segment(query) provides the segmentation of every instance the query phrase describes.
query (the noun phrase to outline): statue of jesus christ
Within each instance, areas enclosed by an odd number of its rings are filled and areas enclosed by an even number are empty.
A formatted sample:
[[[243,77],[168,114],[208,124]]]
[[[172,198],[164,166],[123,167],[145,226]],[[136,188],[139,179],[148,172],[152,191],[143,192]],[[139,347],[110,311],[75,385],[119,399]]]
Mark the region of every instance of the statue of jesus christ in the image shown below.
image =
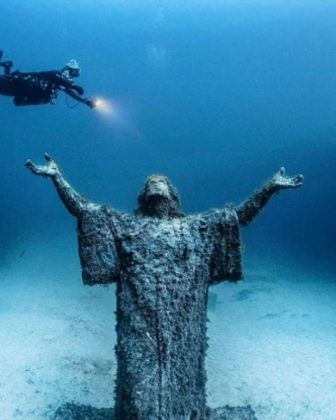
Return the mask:
[[[242,278],[239,227],[248,225],[266,204],[272,196],[281,190],[301,187],[303,176],[287,177],[283,167],[248,199],[235,209],[232,205],[200,214],[185,215],[181,212],[179,196],[167,177],[156,175],[148,177],[138,197],[138,207],[134,214],[122,213],[111,208],[90,202],[72,188],[63,177],[56,163],[46,154],[47,165],[41,167],[29,161],[25,164],[33,173],[50,178],[66,208],[78,221],[79,250],[84,283],[89,285],[116,282],[117,309],[116,314],[117,343],[116,347],[117,369],[115,396],[115,417],[119,420],[203,420],[208,418],[205,387],[206,382],[205,359],[207,346],[206,335],[206,318],[208,291],[210,285],[226,280],[236,281]]]

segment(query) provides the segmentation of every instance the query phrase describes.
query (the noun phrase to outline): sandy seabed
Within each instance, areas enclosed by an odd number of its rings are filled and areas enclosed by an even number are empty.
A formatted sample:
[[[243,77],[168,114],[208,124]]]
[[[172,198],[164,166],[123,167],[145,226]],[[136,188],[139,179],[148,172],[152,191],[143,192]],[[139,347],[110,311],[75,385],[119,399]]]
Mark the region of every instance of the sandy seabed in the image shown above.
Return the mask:
[[[246,263],[245,280],[236,284],[225,283],[211,288],[208,331],[209,347],[207,362],[208,376],[208,402],[211,407],[251,405],[259,420],[271,420],[275,419],[336,420],[336,279],[334,273],[278,261],[249,258]],[[20,419],[39,420],[52,419],[57,408],[67,402],[110,408],[113,404],[114,377],[116,368],[114,353],[115,287],[84,287],[81,282],[78,259],[74,246],[66,250],[60,245],[43,249],[40,244],[29,244],[26,252],[14,252],[0,268],[0,420]]]

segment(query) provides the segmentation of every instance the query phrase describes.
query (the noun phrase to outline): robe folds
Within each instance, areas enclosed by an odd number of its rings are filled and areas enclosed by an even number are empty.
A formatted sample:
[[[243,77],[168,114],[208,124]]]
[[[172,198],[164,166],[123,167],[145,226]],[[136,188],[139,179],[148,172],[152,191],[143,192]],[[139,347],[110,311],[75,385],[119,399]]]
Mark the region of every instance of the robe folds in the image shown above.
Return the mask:
[[[129,420],[207,419],[205,384],[206,380],[205,359],[207,345],[206,332],[208,287],[223,280],[236,281],[242,277],[241,262],[241,247],[237,214],[231,207],[183,217],[163,218],[126,214],[101,206],[84,212],[78,220],[79,250],[84,284],[90,285],[117,282],[117,321],[116,325],[117,339],[116,351],[117,363],[115,414],[118,420]]]

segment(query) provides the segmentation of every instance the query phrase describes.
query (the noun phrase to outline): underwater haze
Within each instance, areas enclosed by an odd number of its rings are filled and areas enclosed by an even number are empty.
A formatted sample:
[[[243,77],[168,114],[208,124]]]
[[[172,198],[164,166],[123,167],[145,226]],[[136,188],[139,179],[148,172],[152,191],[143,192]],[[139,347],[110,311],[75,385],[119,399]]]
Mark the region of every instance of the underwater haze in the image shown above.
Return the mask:
[[[15,69],[23,71],[60,70],[69,59],[76,58],[82,67],[78,84],[84,87],[86,95],[103,99],[109,108],[89,109],[60,93],[56,105],[14,107],[11,98],[0,96],[0,156],[1,174],[0,203],[0,419],[51,420],[57,408],[66,402],[112,408],[115,368],[115,288],[89,288],[82,284],[74,219],[64,210],[50,180],[32,176],[23,165],[28,158],[40,164],[46,151],[59,163],[67,180],[91,201],[109,204],[117,210],[132,212],[137,206],[136,198],[148,174],[166,174],[179,191],[184,213],[194,213],[222,207],[227,203],[239,204],[284,165],[289,175],[304,174],[304,186],[275,196],[254,223],[241,231],[244,245],[244,280],[236,284],[226,283],[211,288],[209,305],[208,394],[209,406],[251,406],[259,420],[283,419],[336,420],[336,367],[336,214],[336,2],[329,0],[185,0],[94,1],[82,0],[1,0],[0,48],[6,60],[13,60]]]

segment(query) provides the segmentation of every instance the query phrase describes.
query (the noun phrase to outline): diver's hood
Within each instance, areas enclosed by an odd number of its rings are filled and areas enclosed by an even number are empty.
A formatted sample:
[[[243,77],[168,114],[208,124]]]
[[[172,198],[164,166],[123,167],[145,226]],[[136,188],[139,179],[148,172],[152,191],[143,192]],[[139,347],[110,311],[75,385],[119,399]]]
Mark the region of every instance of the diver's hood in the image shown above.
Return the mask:
[[[69,74],[73,77],[77,77],[79,76],[81,71],[80,67],[78,63],[75,59],[71,59],[65,64],[65,68],[69,71]]]

